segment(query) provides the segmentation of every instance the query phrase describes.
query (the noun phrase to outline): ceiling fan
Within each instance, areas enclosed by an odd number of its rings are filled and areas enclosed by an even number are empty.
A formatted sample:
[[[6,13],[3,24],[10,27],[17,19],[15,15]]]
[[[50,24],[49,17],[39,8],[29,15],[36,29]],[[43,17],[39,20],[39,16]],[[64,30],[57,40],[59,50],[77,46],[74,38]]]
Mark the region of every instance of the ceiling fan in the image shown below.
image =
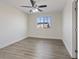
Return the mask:
[[[40,12],[44,11],[39,8],[42,8],[47,7],[47,5],[42,5],[38,6],[36,3],[36,1],[32,0],[30,0],[32,6],[22,6],[20,7],[31,8],[30,12]]]

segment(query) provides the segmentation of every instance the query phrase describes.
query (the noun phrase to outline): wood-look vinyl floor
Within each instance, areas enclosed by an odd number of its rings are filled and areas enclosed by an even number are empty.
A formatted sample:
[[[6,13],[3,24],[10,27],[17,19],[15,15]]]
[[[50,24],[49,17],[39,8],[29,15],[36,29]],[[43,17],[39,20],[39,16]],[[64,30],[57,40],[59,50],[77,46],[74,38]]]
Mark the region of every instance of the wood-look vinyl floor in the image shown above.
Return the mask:
[[[64,45],[61,40],[53,40],[55,39],[52,40],[48,39],[44,39],[32,38],[29,38],[25,39],[21,41],[11,45],[2,49],[0,49],[0,59],[71,59],[65,47],[64,46]]]

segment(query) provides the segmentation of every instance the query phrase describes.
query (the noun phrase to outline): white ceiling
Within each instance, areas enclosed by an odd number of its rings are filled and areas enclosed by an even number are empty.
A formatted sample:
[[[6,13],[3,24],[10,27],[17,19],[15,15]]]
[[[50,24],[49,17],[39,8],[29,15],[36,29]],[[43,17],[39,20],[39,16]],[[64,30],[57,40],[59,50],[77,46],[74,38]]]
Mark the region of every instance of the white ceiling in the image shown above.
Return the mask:
[[[62,10],[64,7],[66,0],[34,0],[37,1],[37,5],[45,5],[46,3],[47,7],[45,8],[40,8],[44,11],[42,12],[53,12],[62,11]],[[16,7],[21,10],[27,13],[29,13],[29,10],[31,9],[21,7],[19,6],[25,5],[29,6],[30,5],[31,6],[30,0],[2,0],[2,1],[7,3],[15,7]]]

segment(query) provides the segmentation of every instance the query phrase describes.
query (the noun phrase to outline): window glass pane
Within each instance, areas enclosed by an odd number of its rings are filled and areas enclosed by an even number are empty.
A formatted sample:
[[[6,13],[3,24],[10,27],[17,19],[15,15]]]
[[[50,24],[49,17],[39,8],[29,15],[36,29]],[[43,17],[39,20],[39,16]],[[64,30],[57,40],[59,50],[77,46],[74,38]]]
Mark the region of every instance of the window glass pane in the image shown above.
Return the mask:
[[[48,17],[46,17],[46,23],[48,23]]]
[[[41,17],[40,21],[41,19],[41,23],[43,23],[43,17]]]
[[[40,23],[40,18],[37,18],[37,23]]]
[[[48,20],[50,26],[51,24],[51,17],[48,17]]]

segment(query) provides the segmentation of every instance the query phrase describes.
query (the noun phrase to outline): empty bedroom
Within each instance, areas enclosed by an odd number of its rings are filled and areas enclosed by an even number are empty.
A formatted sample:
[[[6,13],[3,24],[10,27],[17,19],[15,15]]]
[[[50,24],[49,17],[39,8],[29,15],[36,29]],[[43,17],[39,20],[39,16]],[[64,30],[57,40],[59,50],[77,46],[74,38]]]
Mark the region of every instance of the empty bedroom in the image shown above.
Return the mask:
[[[77,57],[77,40],[76,36],[77,32],[75,30],[77,26],[76,24],[77,20],[76,15],[77,17],[77,0],[0,0],[0,59],[76,59]]]

